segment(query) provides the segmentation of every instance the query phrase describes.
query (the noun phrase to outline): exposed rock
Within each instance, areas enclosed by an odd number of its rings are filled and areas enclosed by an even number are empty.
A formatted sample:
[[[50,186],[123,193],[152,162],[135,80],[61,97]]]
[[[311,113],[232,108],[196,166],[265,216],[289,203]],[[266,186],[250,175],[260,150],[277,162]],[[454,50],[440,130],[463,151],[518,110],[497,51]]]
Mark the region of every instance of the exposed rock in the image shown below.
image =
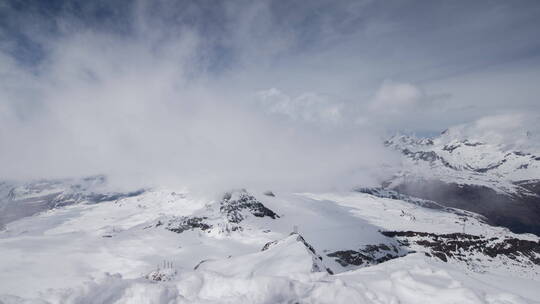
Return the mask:
[[[325,271],[330,274],[334,274],[334,272],[329,268],[324,265],[322,256],[319,255],[311,244],[308,243],[300,234],[296,233],[291,233],[291,235],[297,235],[296,241],[303,243],[306,248],[311,254],[313,261],[312,271],[315,272],[320,272]]]
[[[212,261],[212,259],[206,259],[202,260],[198,263],[197,264],[193,269],[196,270],[204,263],[210,261]]]
[[[473,147],[483,145],[485,144],[481,142],[470,142],[467,140],[466,140],[462,143],[466,146],[471,146]]]
[[[435,201],[444,206],[462,209],[478,213],[486,217],[490,224],[506,227],[516,233],[532,233],[540,235],[540,224],[538,220],[540,213],[540,192],[531,189],[527,182],[523,187],[517,178],[532,180],[538,179],[539,159],[536,147],[525,141],[516,144],[511,140],[500,141],[478,133],[472,137],[459,126],[432,138],[434,144],[427,144],[424,138],[402,135],[392,137],[385,141],[386,145],[402,153],[404,162],[401,171],[383,185],[402,193]]]
[[[417,245],[428,249],[430,254],[445,262],[451,259],[467,262],[471,256],[479,254],[492,258],[501,257],[505,257],[515,261],[517,265],[524,267],[531,264],[540,265],[540,242],[508,237],[502,238],[494,237],[488,238],[481,236],[473,235],[462,233],[438,234],[425,232],[405,231],[382,231],[383,235],[401,240],[404,244]]]
[[[251,215],[259,218],[266,217],[274,219],[279,218],[277,214],[265,206],[253,196],[243,189],[241,191],[225,194],[220,202],[208,205],[206,209],[201,211],[193,216],[173,217],[169,222],[166,229],[174,232],[181,233],[187,230],[199,229],[205,231],[217,227],[221,232],[228,233],[235,231],[240,231],[244,229],[239,224]],[[162,222],[158,221],[156,227]]]
[[[344,267],[351,265],[359,266],[365,264],[369,259],[368,257],[357,251],[353,250],[341,250],[343,251],[338,251],[327,254],[327,256],[335,258],[335,259],[338,263]]]
[[[244,220],[245,216],[243,213],[246,211],[253,215],[257,217],[269,217],[273,219],[280,218],[277,214],[265,206],[259,201],[255,197],[243,190],[242,191],[236,192],[234,198],[232,194],[228,193],[224,196],[222,202],[221,200],[220,212],[224,214],[229,222],[234,223],[239,223]]]
[[[330,274],[335,274],[330,268],[326,267],[323,261],[323,257],[318,254],[312,245],[307,242],[300,234],[292,232],[289,237],[296,236],[296,241],[302,243],[311,256],[313,264],[312,265],[312,272],[320,272],[325,271]],[[273,246],[278,245],[281,241],[272,241],[265,244],[261,250],[262,251],[267,251]]]
[[[504,164],[504,163],[508,160],[504,159],[499,162],[495,164],[493,164],[487,167],[474,169],[473,170],[480,173],[484,173],[486,172],[497,168]]]
[[[166,228],[167,230],[178,233],[181,233],[187,230],[200,229],[204,231],[212,228],[212,225],[206,223],[207,217],[188,217],[182,216],[184,217],[176,217],[170,220]]]
[[[269,249],[272,245],[274,245],[278,243],[278,241],[269,241],[271,242],[267,242],[263,247],[261,250],[261,251],[265,251]]]
[[[365,248],[357,250],[346,250],[338,251],[327,254],[327,256],[335,258],[335,259],[341,266],[346,267],[351,265],[356,266],[366,266],[378,264],[393,259],[407,255],[410,251],[399,248],[392,244],[389,245],[385,244],[380,244],[378,245],[367,245]]]
[[[456,170],[460,169],[454,166],[443,157],[437,154],[436,152],[432,151],[412,151],[407,148],[403,148],[405,149],[401,149],[401,153],[410,158],[417,161],[422,160],[420,161],[433,162],[439,161],[443,166]],[[451,147],[452,150],[457,148],[459,147]]]
[[[458,144],[454,144],[452,145],[448,144],[446,145],[441,149],[443,150],[451,153],[452,152],[456,149],[462,146]]]

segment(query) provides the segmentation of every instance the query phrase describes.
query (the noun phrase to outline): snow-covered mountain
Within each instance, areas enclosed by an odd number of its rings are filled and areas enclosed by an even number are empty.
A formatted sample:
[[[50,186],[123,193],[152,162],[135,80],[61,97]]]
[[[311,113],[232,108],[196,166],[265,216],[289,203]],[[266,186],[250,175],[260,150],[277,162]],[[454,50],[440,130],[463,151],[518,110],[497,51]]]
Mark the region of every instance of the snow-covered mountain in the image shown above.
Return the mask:
[[[412,197],[388,190],[374,189],[336,193],[278,193],[243,190],[231,191],[216,199],[203,198],[189,192],[163,189],[147,189],[146,191],[102,200],[83,199],[72,204],[53,207],[34,215],[7,222],[0,235],[0,302],[7,303],[538,303],[540,279],[540,239],[532,234],[517,235],[504,228],[489,226],[481,215],[442,206],[436,202]],[[49,192],[45,186],[43,192],[35,191],[31,197],[43,197]]]
[[[386,141],[387,145],[399,150],[406,156],[405,169],[400,177],[404,178],[413,175],[436,178],[449,183],[467,184],[490,187],[500,193],[509,194],[537,195],[534,189],[527,188],[525,181],[540,180],[540,150],[521,150],[498,143],[493,143],[472,139],[460,139],[453,129],[445,130],[440,136],[432,138],[419,138],[403,135],[395,136]]]
[[[28,182],[0,181],[0,229],[6,223],[47,210],[59,207],[75,204],[82,202],[89,203],[96,203],[115,200],[125,197],[134,196],[143,193],[145,190],[137,190],[126,192],[111,191],[107,182],[107,178],[101,175],[75,179],[39,180]]]
[[[499,118],[462,125],[447,129],[438,136],[427,138],[403,135],[394,136],[386,141],[387,145],[401,152],[403,156],[402,166],[397,174],[385,184],[386,187],[405,193],[434,200],[447,205],[477,212],[487,216],[491,223],[509,227],[517,232],[529,232],[540,233],[540,168],[540,131],[527,129],[528,120],[522,117],[517,125],[512,125],[503,118]]]
[[[291,193],[238,189],[210,198],[181,189],[148,188],[125,191],[111,188],[105,176],[71,179],[0,183],[0,303],[378,303],[540,303],[540,222],[540,132],[523,128],[527,120],[498,118],[450,128],[436,137],[426,138],[400,135],[388,139],[386,145],[400,152],[403,160],[393,177],[378,188],[359,188],[346,192],[316,193]]]

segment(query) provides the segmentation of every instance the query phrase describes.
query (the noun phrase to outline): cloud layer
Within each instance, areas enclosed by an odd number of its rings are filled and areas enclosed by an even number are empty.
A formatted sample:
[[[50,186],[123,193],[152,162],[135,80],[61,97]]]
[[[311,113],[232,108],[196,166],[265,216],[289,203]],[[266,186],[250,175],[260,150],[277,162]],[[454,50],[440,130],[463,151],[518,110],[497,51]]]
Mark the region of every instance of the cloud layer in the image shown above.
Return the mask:
[[[540,44],[532,38],[536,32],[538,6],[534,2],[512,6],[496,0],[487,7],[461,2],[433,5],[421,1],[380,3],[368,1],[261,2],[161,1],[148,2],[78,1],[24,4],[8,1],[0,6],[0,163],[2,178],[54,177],[106,173],[125,181],[239,187],[243,186],[305,188],[316,187],[348,187],[354,184],[376,182],[384,173],[380,163],[391,163],[395,157],[382,149],[380,138],[398,130],[432,132],[479,117],[511,111],[537,111],[539,62],[536,51]],[[500,39],[512,35],[512,42]],[[511,95],[515,102],[510,105],[507,98]]]

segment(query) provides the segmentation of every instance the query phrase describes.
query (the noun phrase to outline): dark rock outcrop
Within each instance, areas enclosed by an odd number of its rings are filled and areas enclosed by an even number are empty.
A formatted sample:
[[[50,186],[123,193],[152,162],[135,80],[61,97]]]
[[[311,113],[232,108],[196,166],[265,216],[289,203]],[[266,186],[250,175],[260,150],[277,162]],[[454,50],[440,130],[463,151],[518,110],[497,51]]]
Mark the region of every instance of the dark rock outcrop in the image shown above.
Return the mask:
[[[527,265],[540,265],[540,242],[509,237],[500,238],[496,237],[487,238],[487,237],[462,233],[438,234],[425,232],[405,231],[383,231],[382,234],[386,236],[398,239],[403,245],[417,245],[426,248],[429,254],[445,262],[452,259],[464,262],[468,262],[472,255],[483,255],[488,258],[505,257],[515,261],[517,265],[525,267]]]
[[[184,217],[179,217],[171,219],[167,225],[166,229],[173,232],[179,233],[183,233],[184,231],[198,229],[205,231],[212,228],[212,225],[206,223],[207,217],[188,217],[182,216]]]
[[[166,229],[177,233],[182,233],[185,231],[198,229],[204,231],[211,229],[217,225],[223,232],[240,231],[244,228],[239,224],[251,215],[259,218],[266,217],[273,219],[280,218],[277,214],[268,208],[245,190],[241,190],[233,195],[232,193],[226,193],[221,201],[212,205],[209,205],[207,209],[193,216],[175,217],[169,220]]]
[[[268,208],[254,197],[254,196],[243,190],[238,192],[234,198],[230,193],[225,194],[220,204],[220,212],[224,214],[229,222],[234,223],[239,223],[244,220],[245,216],[242,214],[246,211],[256,217],[269,217],[273,219],[279,218],[279,216],[273,211]]]
[[[346,267],[351,265],[356,266],[367,266],[382,263],[403,256],[411,252],[410,251],[399,248],[392,244],[380,244],[378,245],[366,245],[363,249],[353,250],[344,250],[328,253],[327,256],[334,258],[341,266]]]

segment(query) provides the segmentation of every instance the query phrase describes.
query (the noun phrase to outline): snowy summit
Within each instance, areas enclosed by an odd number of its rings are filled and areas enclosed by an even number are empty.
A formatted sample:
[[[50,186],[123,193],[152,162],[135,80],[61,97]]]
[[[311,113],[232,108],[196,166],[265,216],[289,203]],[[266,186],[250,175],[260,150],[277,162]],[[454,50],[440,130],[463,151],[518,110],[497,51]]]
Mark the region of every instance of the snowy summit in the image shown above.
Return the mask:
[[[540,0],[421,1],[415,0],[213,1],[209,0],[0,0],[0,304],[350,304],[540,304],[540,13]]]

